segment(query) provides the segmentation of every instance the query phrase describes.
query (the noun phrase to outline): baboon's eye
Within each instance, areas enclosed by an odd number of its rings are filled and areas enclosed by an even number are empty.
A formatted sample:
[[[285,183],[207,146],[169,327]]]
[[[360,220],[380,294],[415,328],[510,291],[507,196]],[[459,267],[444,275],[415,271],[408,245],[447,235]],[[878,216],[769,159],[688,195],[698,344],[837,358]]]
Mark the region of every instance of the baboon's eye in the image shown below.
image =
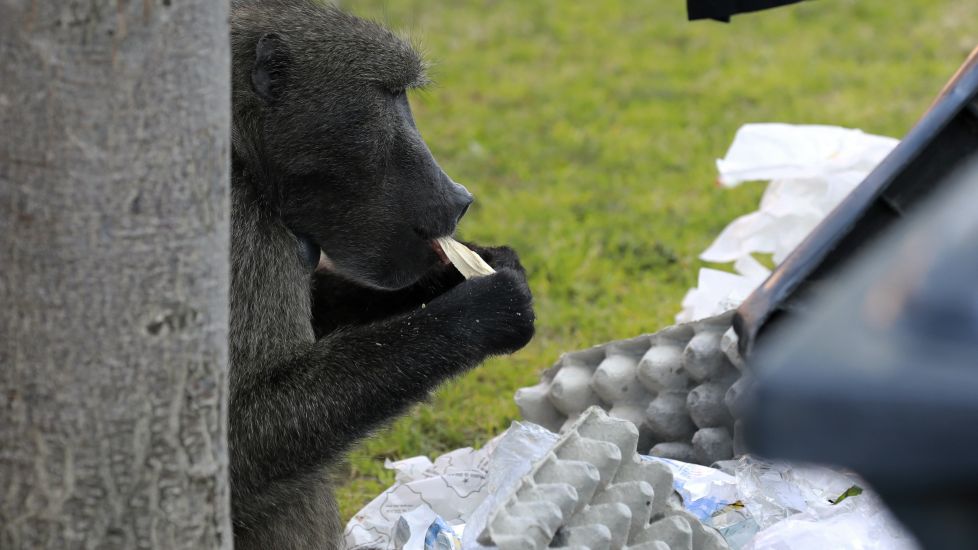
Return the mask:
[[[400,89],[395,89],[391,90],[391,93],[394,98],[398,98],[405,94],[406,93],[404,88],[398,88]]]

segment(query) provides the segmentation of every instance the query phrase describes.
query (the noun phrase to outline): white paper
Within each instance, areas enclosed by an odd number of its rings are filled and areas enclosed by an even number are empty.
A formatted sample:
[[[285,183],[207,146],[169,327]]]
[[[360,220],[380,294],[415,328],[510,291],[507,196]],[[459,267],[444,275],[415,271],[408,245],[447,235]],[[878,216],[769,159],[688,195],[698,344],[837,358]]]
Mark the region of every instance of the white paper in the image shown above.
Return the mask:
[[[463,448],[442,455],[433,462],[423,456],[385,463],[386,467],[396,471],[396,483],[358,512],[347,524],[345,534],[346,549],[387,548],[402,548],[406,550],[427,550],[430,545],[430,527],[440,518],[466,541],[465,549],[478,548],[475,537],[482,529],[495,502],[492,495],[506,493],[506,488],[519,481],[537,459],[547,452],[558,436],[539,426],[529,423],[514,422],[508,430],[478,450]],[[400,519],[402,531],[398,545],[394,543],[394,531]],[[466,525],[473,525],[473,530],[462,529]]]
[[[386,548],[391,546],[392,530],[400,517],[421,507],[425,507],[445,520],[448,525],[453,526],[465,523],[467,516],[480,504],[487,494],[487,482],[490,456],[497,440],[494,440],[481,449],[462,448],[443,455],[432,462],[426,457],[416,457],[394,462],[387,461],[385,466],[396,471],[396,483],[364,507],[348,522],[345,532],[345,541],[347,549],[374,548]]]

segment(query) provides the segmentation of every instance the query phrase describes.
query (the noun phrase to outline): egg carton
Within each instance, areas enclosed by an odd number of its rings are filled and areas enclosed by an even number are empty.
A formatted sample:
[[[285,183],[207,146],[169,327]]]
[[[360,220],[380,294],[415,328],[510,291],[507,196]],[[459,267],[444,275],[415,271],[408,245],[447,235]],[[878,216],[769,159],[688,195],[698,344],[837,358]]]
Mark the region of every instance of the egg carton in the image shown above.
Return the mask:
[[[738,352],[737,337],[731,326],[733,315],[731,311],[721,315],[690,323],[671,326],[655,333],[609,343],[562,355],[555,365],[542,374],[540,384],[516,391],[515,400],[524,418],[556,432],[570,426],[588,407],[599,406],[615,417],[631,421],[639,430],[638,450],[644,454],[706,465],[744,453],[740,423],[742,397],[749,382],[749,375]]]
[[[581,414],[511,492],[500,499],[501,504],[490,514],[486,527],[477,539],[481,544],[505,550],[534,550],[548,547],[579,550],[723,550],[729,548],[722,537],[683,509],[679,497],[673,490],[673,477],[670,469],[662,463],[642,458],[637,453],[639,431],[631,422],[611,417],[598,407],[591,407]]]

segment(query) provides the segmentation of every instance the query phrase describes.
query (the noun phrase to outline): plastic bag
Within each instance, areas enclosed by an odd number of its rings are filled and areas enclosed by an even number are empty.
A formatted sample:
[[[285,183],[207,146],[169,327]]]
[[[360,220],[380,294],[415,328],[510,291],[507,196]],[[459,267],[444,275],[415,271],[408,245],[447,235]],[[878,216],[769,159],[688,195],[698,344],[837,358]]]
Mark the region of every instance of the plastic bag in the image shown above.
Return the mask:
[[[741,500],[762,530],[796,513],[826,509],[834,507],[833,501],[853,486],[862,483],[859,479],[827,468],[780,462],[765,462],[746,456],[740,460],[736,469],[736,481]]]
[[[744,550],[822,550],[830,548],[834,550],[920,550],[919,545],[890,514],[876,496],[865,494],[848,498],[835,506],[813,510],[793,515],[757,533]]]
[[[737,132],[725,158],[717,161],[721,185],[734,186],[746,181],[813,178],[823,179],[849,173],[864,174],[872,170],[898,143],[896,139],[868,134],[858,130],[826,125],[796,125],[780,123],[757,123],[743,125]]]
[[[741,500],[760,529],[743,550],[821,550],[829,548],[836,550],[916,550],[918,546],[912,537],[890,514],[878,497],[866,490],[851,491],[866,484],[858,477],[823,467],[777,462],[765,462],[744,456],[735,471]]]
[[[720,184],[730,188],[746,181],[770,180],[758,210],[740,217],[728,225],[700,257],[704,261],[720,263],[735,262],[734,273],[708,268],[701,269],[697,287],[690,290],[683,301],[683,310],[676,316],[677,322],[688,322],[715,315],[736,307],[767,277],[770,272],[753,258],[753,254],[770,254],[774,263],[779,264],[875,167],[899,143],[895,139],[867,134],[857,130],[829,126],[770,124],[747,124],[739,129],[725,158],[717,161]]]

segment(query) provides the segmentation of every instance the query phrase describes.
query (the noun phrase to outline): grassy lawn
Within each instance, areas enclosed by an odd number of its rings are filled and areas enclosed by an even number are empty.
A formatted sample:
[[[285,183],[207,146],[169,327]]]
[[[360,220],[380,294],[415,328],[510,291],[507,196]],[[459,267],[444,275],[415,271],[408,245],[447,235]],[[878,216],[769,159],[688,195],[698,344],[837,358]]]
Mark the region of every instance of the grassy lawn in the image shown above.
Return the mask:
[[[656,330],[672,321],[685,290],[695,283],[699,254],[731,219],[756,207],[760,185],[725,192],[715,186],[714,159],[722,156],[740,124],[765,121],[836,124],[900,138],[911,126],[978,40],[978,2],[955,0],[824,0],[736,18],[731,26],[710,22],[687,23],[684,1],[383,0],[349,0],[343,6],[405,32],[430,55],[435,86],[411,96],[419,126],[446,171],[478,197],[460,229],[464,238],[485,243],[508,243],[518,250],[531,276],[538,317],[536,340],[515,356],[495,359],[445,387],[428,403],[357,448],[339,474],[348,481],[338,495],[346,518],[392,483],[394,477],[382,467],[384,459],[437,454],[462,446],[480,446],[519,417],[511,396],[516,389],[529,384],[564,351]]]

